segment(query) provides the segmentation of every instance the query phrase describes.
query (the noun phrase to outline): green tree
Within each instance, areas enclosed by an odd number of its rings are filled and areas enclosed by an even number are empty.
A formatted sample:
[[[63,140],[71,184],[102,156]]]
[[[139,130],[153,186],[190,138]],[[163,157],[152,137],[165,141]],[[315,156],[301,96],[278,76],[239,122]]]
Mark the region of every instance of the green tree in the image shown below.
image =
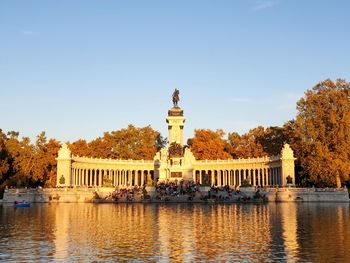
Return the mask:
[[[297,104],[298,113],[294,125],[294,140],[293,145],[296,150],[301,163],[304,180],[309,180],[317,186],[340,186],[342,181],[348,180],[350,171],[350,84],[343,80],[339,79],[335,82],[328,79],[319,83],[311,90],[307,90],[304,97],[299,100]]]

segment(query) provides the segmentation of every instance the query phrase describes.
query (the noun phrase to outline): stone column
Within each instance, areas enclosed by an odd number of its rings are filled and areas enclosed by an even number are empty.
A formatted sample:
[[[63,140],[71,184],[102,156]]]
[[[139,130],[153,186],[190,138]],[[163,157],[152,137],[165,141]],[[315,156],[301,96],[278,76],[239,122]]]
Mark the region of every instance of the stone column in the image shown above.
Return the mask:
[[[80,180],[80,170],[78,167],[77,172],[77,186],[79,186]]]
[[[135,172],[135,185],[139,186],[139,172],[137,169]]]
[[[113,184],[112,184],[114,188],[116,186],[116,182],[115,171],[114,170],[110,170],[110,173],[113,179],[112,180]]]
[[[76,170],[74,167],[72,175],[72,186],[76,186]]]
[[[144,170],[142,170],[141,173],[141,186],[145,185],[144,184]]]
[[[272,185],[274,185],[274,181],[273,176],[274,176],[273,172],[273,168],[271,166],[270,171],[270,185],[274,186]]]
[[[94,179],[95,175],[94,169],[91,169],[90,171],[91,179],[90,184],[92,188],[94,186],[95,178]]]
[[[126,175],[127,177],[126,182],[127,186],[130,186],[131,184],[130,180],[131,178],[130,170],[127,170]]]

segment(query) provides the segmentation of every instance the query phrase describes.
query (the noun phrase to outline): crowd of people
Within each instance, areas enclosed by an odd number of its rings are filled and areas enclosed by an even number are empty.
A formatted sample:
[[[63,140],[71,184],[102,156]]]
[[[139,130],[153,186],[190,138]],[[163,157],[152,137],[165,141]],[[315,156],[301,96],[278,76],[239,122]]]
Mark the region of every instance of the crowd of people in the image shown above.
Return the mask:
[[[193,182],[188,182],[180,181],[179,183],[175,181],[176,182],[158,182],[156,185],[156,196],[160,197],[167,196],[175,196],[186,195],[193,196],[198,192],[200,191],[200,185]]]
[[[232,188],[229,186],[223,186],[219,187],[213,186],[206,192],[201,191],[201,184],[190,181],[168,181],[164,182],[158,182],[155,186],[155,193],[147,193],[145,184],[143,187],[137,186],[131,186],[117,187],[113,193],[108,198],[116,202],[149,200],[158,201],[210,201],[245,201],[261,199],[263,196],[261,195],[259,190],[255,192],[254,196],[246,196],[245,194],[241,193],[239,189]]]
[[[111,196],[112,200],[117,201],[122,201],[120,200],[127,201],[131,201],[140,200],[144,198],[145,192],[144,194],[145,189],[138,186],[132,186],[130,187],[117,187]]]

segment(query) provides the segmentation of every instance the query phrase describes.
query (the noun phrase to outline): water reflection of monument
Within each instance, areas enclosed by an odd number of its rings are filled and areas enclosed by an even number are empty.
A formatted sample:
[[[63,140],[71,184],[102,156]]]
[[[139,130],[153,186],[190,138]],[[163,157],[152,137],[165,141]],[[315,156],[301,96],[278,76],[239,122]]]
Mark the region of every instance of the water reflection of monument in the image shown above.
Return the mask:
[[[246,159],[220,160],[196,160],[189,147],[184,144],[183,132],[185,120],[184,112],[178,105],[180,99],[179,94],[179,90],[175,89],[172,97],[173,103],[173,107],[168,110],[168,115],[166,119],[168,127],[168,147],[160,150],[155,156],[153,160],[120,160],[102,159],[73,156],[65,143],[59,151],[57,162],[57,186],[88,186],[103,187],[103,182],[105,177],[114,186],[132,186],[137,185],[141,186],[146,183],[151,184],[157,181],[173,181],[186,180],[198,182],[202,184],[207,180],[209,185],[220,186],[228,185],[231,186],[240,186],[244,180],[250,179],[252,186],[286,185],[288,176],[290,176],[294,183],[294,157],[293,152],[289,145],[285,144],[280,155],[266,157]]]

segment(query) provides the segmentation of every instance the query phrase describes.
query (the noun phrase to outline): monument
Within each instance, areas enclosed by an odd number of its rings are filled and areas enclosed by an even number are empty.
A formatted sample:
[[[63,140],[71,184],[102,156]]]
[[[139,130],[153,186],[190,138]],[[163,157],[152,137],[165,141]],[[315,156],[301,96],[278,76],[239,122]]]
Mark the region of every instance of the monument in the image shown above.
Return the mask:
[[[184,144],[184,126],[185,122],[184,111],[179,107],[180,95],[180,91],[176,88],[172,95],[172,106],[168,111],[166,122],[168,126],[168,145],[157,153],[152,160],[130,160],[93,158],[73,156],[65,143],[60,149],[57,160],[57,186],[69,186],[78,187],[82,186],[97,187],[107,187],[105,182],[109,182],[108,186],[133,186],[154,185],[158,182],[175,181],[192,181],[197,182],[203,185],[236,187],[249,180],[251,186],[284,186],[290,181],[295,182],[294,177],[294,162],[295,160],[292,149],[285,143],[280,155],[245,159],[213,160],[196,160],[191,151],[190,147]]]
[[[173,103],[173,107],[168,110],[168,115],[166,119],[168,126],[168,151],[163,150],[156,154],[154,159],[156,163],[158,168],[158,173],[157,173],[159,181],[175,181],[188,180],[192,181],[193,167],[193,163],[195,159],[189,148],[185,147],[184,146],[183,132],[185,120],[183,111],[178,105],[179,100],[180,102],[179,90],[175,89],[172,96]]]

